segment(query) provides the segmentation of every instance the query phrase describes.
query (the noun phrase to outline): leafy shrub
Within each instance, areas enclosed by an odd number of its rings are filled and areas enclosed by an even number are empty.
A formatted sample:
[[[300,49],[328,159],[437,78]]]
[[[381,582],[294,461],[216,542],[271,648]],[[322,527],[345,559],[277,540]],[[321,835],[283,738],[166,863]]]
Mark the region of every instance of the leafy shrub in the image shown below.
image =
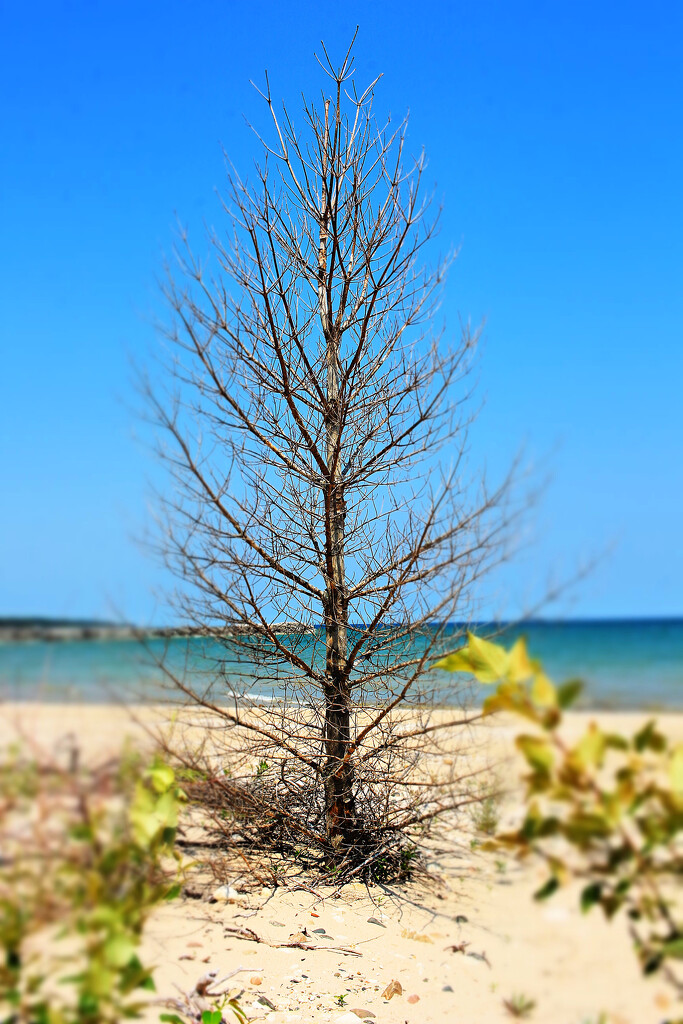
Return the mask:
[[[0,770],[0,833],[3,837],[0,865],[0,941],[4,955],[0,965],[0,990],[8,1010],[2,1024],[103,1024],[136,1015],[142,1004],[136,991],[154,988],[150,970],[141,963],[137,953],[143,925],[152,908],[177,894],[178,861],[173,848],[179,808],[183,798],[172,769],[158,760],[145,770],[130,757],[97,769],[64,771],[23,758],[15,749]]]
[[[672,746],[653,720],[629,737],[601,730],[593,721],[576,743],[567,740],[561,731],[563,712],[577,698],[582,684],[572,680],[557,688],[546,676],[539,662],[529,658],[523,638],[509,650],[469,634],[467,646],[437,662],[439,668],[469,673],[482,683],[497,685],[484,704],[485,714],[503,710],[523,717],[534,729],[517,737],[516,743],[527,764],[525,817],[520,827],[483,844],[483,848],[513,850],[522,858],[533,852],[543,857],[549,869],[548,879],[535,895],[539,900],[549,897],[572,875],[585,880],[580,899],[583,911],[599,905],[609,919],[622,910],[628,915],[633,939],[644,974],[662,969],[670,982],[683,989],[672,967],[683,958],[683,916],[672,898],[683,874],[683,744]]]

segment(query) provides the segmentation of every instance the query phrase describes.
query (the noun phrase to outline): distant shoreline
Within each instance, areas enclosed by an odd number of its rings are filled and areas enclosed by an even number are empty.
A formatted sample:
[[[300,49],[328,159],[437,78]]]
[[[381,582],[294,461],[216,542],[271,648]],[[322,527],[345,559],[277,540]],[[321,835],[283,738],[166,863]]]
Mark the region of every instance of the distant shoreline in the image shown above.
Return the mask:
[[[221,627],[171,626],[146,627],[99,620],[65,619],[42,617],[6,617],[0,617],[0,642],[42,641],[47,642],[114,640],[132,640],[188,638],[228,638],[251,633],[264,632],[264,627],[256,623],[248,624],[236,623]],[[615,617],[575,619],[532,619],[517,621],[450,622],[445,624],[454,628],[488,631],[512,629],[518,631],[528,627],[536,628],[610,627],[677,624],[683,624],[683,616],[640,616],[619,618]],[[323,624],[310,625],[294,622],[275,622],[269,626],[278,634],[314,634],[323,628]],[[397,623],[386,623],[382,628],[390,628],[402,625]],[[361,624],[351,623],[350,628],[361,628]]]

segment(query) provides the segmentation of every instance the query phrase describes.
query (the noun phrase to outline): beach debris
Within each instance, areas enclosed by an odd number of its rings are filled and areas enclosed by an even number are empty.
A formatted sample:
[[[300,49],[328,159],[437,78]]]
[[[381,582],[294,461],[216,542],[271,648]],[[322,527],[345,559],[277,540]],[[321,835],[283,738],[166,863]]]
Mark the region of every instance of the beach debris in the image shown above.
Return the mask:
[[[214,1000],[225,995],[229,989],[222,987],[238,974],[249,969],[241,965],[218,980],[218,970],[212,970],[202,975],[196,982],[193,989],[188,992],[184,992],[176,986],[181,995],[181,999],[164,1000],[165,1005],[195,1020],[200,1020],[203,1013],[212,1011],[214,1007]]]
[[[386,925],[377,918],[373,916],[367,919],[368,923],[376,925],[380,927],[386,928]]]
[[[482,962],[486,963],[489,968],[491,968],[491,965],[485,952],[479,953],[474,951],[466,953],[467,956],[473,958]]]
[[[458,924],[468,923],[468,918],[464,915],[460,914],[455,917],[455,923]]]
[[[261,985],[263,980],[261,976],[257,975],[255,975],[250,978],[250,984],[257,986]]]
[[[433,942],[432,938],[427,935],[410,930],[404,928],[401,933],[402,937],[419,942],[432,944]]]
[[[277,1011],[277,1007],[264,993],[259,993],[256,998],[255,1002],[263,1005],[269,1008],[274,1011]]]
[[[381,996],[388,1001],[395,995],[402,995],[403,991],[402,984],[398,981],[393,979],[386,987]]]
[[[452,986],[447,984],[447,985],[443,986],[442,991],[445,992],[449,992],[453,994],[454,990]]]
[[[220,902],[233,903],[242,898],[245,895],[232,887],[232,886],[226,884],[218,887],[213,893],[210,902]]]
[[[466,953],[466,948],[470,945],[470,941],[462,941],[462,942],[450,945],[445,947],[445,951],[450,951],[454,953]]]
[[[411,995],[407,997],[407,1002],[410,1004],[415,1004],[420,1001],[420,996],[417,994],[411,994]]]
[[[226,926],[224,929],[224,934],[229,934],[242,939],[259,943],[263,941],[253,930],[247,927],[236,927]]]
[[[287,948],[300,949],[308,951],[322,950],[339,953],[344,955],[361,957],[362,953],[356,950],[344,947],[326,946],[319,946],[310,943],[310,937],[304,928],[302,932],[293,934],[287,943],[268,943],[260,937],[251,929],[247,927],[240,927],[224,926],[224,935],[230,935],[245,940],[263,944],[275,948]]]
[[[370,1019],[375,1019],[376,1015],[371,1011],[366,1009],[360,1008],[351,1008],[349,1012],[356,1015],[357,1017],[365,1020]]]

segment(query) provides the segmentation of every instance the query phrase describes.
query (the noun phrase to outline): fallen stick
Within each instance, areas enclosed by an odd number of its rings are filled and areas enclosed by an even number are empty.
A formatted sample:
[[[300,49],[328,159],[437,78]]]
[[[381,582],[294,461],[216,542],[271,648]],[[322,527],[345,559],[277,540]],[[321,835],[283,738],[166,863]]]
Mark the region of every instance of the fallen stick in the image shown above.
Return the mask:
[[[276,944],[266,942],[260,937],[250,928],[236,928],[227,926],[223,929],[225,934],[229,934],[247,941],[253,941],[257,943],[265,944],[271,948],[290,948],[299,949],[307,951],[317,951],[321,950],[330,951],[341,954],[360,957],[364,954],[358,951],[342,947],[312,945],[301,942],[292,942]]]

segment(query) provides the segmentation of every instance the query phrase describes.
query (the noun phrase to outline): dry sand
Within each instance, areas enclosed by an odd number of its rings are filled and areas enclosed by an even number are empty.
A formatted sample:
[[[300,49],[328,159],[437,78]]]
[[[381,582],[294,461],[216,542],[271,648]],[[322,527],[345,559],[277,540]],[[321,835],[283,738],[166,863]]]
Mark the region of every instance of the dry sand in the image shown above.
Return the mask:
[[[432,865],[438,884],[385,889],[354,884],[335,894],[333,889],[254,889],[254,879],[236,876],[226,880],[241,894],[234,903],[181,898],[158,911],[147,926],[143,956],[155,965],[158,996],[175,996],[177,987],[189,991],[201,975],[212,969],[222,975],[244,967],[229,985],[248,1015],[273,1022],[319,1021],[346,1024],[368,1018],[380,1024],[431,1022],[490,1024],[512,1020],[502,1001],[521,994],[536,1004],[528,1019],[539,1024],[597,1024],[601,1019],[612,1024],[658,1024],[683,1013],[663,979],[642,979],[624,921],[605,922],[597,910],[586,916],[578,910],[577,889],[569,886],[543,905],[531,899],[545,873],[540,866],[473,851],[466,844],[459,850],[452,849]],[[135,723],[123,707],[28,705],[3,705],[0,746],[18,732],[48,752],[67,732],[79,737],[87,756],[119,749],[125,735],[140,743],[147,725],[158,721],[159,709],[142,708]],[[567,716],[567,728],[576,733],[592,718],[609,728],[631,731],[648,716],[628,713],[574,713]],[[511,751],[516,725],[506,722],[487,726],[487,743],[494,758]],[[661,726],[672,736],[683,740],[683,713],[658,716]],[[519,812],[519,799],[513,784],[502,805],[503,823]],[[403,989],[389,1000],[382,994],[393,980]],[[151,1006],[144,1020],[156,1022],[162,1009]],[[314,949],[285,948],[289,941],[301,941]],[[507,777],[514,782],[518,765],[510,759]]]

